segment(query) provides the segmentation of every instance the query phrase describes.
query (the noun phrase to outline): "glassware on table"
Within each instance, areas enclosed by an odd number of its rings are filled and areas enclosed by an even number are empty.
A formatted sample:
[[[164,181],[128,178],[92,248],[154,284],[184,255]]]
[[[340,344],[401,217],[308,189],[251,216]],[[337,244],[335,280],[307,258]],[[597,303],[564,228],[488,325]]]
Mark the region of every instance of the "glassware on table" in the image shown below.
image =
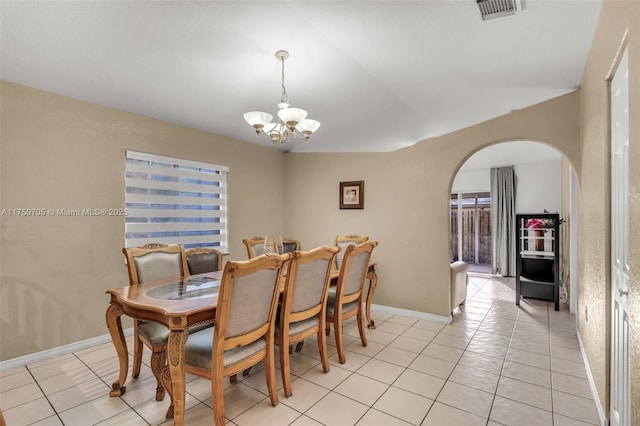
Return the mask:
[[[283,251],[283,238],[279,235],[267,235],[264,240],[263,253],[274,253],[281,254]]]

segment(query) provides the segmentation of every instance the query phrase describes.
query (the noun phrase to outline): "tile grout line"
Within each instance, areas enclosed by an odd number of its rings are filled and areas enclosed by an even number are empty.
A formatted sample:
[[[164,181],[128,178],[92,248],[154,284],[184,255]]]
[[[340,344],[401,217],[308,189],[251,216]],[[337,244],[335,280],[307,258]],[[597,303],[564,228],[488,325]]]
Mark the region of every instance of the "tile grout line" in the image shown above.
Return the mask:
[[[64,423],[61,418],[58,412],[53,405],[46,394],[45,393],[44,389],[42,389],[41,385],[37,379],[36,379],[28,365],[25,365],[25,368],[29,373],[38,387],[42,393],[42,394],[53,411],[54,411],[55,415],[58,419],[64,426]],[[54,416],[50,416],[43,419],[37,420],[40,421]]]

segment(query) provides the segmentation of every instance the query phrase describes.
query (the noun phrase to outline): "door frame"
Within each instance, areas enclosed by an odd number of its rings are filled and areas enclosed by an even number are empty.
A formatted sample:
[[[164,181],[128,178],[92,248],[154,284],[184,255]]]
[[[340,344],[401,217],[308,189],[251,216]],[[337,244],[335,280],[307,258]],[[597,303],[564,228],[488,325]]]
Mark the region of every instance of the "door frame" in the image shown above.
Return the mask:
[[[611,236],[610,240],[611,260],[611,298],[610,401],[609,419],[611,426],[626,426],[630,424],[631,399],[630,386],[629,340],[631,323],[629,319],[630,310],[629,289],[629,185],[629,88],[628,76],[629,72],[628,61],[629,55],[625,36],[616,57],[608,78],[610,124],[610,150],[611,187],[610,194]],[[616,103],[616,98],[622,99],[622,104]],[[622,123],[622,131],[617,127],[617,123]],[[623,81],[618,80],[621,75]]]

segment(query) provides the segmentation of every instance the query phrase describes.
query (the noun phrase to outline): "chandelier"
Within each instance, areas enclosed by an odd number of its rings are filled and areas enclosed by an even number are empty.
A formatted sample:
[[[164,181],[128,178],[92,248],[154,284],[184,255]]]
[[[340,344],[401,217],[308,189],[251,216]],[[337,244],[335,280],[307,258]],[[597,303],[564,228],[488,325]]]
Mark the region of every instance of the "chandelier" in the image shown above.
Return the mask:
[[[277,105],[279,109],[278,113],[279,121],[272,122],[273,116],[265,112],[255,111],[245,113],[243,116],[247,123],[253,127],[258,135],[266,135],[270,137],[273,143],[284,143],[288,141],[290,137],[295,138],[308,140],[312,133],[316,131],[320,126],[320,122],[306,118],[308,112],[302,109],[290,107],[287,93],[284,81],[284,62],[289,56],[289,52],[285,50],[278,50],[275,55],[282,65],[282,92],[280,101]]]

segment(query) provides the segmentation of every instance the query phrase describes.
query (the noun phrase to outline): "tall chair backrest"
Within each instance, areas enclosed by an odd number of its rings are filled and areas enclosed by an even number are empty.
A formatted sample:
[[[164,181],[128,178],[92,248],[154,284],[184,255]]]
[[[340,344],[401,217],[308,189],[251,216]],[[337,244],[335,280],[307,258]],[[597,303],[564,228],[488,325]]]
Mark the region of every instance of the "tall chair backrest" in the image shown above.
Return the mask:
[[[280,294],[283,271],[282,266],[290,258],[290,254],[280,255],[270,253],[246,261],[228,262],[225,267],[219,291],[215,323],[214,351],[218,356],[222,356],[225,350],[230,350],[242,345],[246,345],[261,338],[273,338],[276,309]],[[213,360],[217,357],[214,353]]]
[[[285,238],[283,239],[282,252],[284,253],[288,253],[296,251],[300,251],[300,243],[299,241],[294,239]]]
[[[247,254],[249,259],[259,256],[266,253],[277,253],[277,248],[274,246],[270,246],[265,250],[264,242],[266,238],[257,236],[248,239],[244,239],[243,242],[247,250]]]
[[[198,247],[186,251],[185,253],[189,274],[192,275],[222,270],[222,253],[215,249]]]
[[[305,320],[321,313],[322,308],[325,304],[329,286],[333,261],[340,248],[324,246],[310,251],[294,252],[288,268],[282,303],[281,316],[281,329],[290,323]]]
[[[351,245],[355,245],[360,244],[369,240],[369,237],[365,236],[361,236],[353,234],[343,236],[336,236],[333,244],[341,249],[339,253],[337,254],[335,262],[335,267],[338,271],[341,267],[344,255],[347,247]]]
[[[184,250],[182,245],[170,245],[170,246],[151,248],[124,248],[123,253],[126,258],[131,286],[148,282],[172,278],[178,278],[187,274],[188,267]]]
[[[336,290],[336,304],[338,305],[350,302],[359,298],[361,295],[365,280],[372,251],[379,244],[375,241],[367,241],[357,245],[348,245],[345,251],[341,267]]]

